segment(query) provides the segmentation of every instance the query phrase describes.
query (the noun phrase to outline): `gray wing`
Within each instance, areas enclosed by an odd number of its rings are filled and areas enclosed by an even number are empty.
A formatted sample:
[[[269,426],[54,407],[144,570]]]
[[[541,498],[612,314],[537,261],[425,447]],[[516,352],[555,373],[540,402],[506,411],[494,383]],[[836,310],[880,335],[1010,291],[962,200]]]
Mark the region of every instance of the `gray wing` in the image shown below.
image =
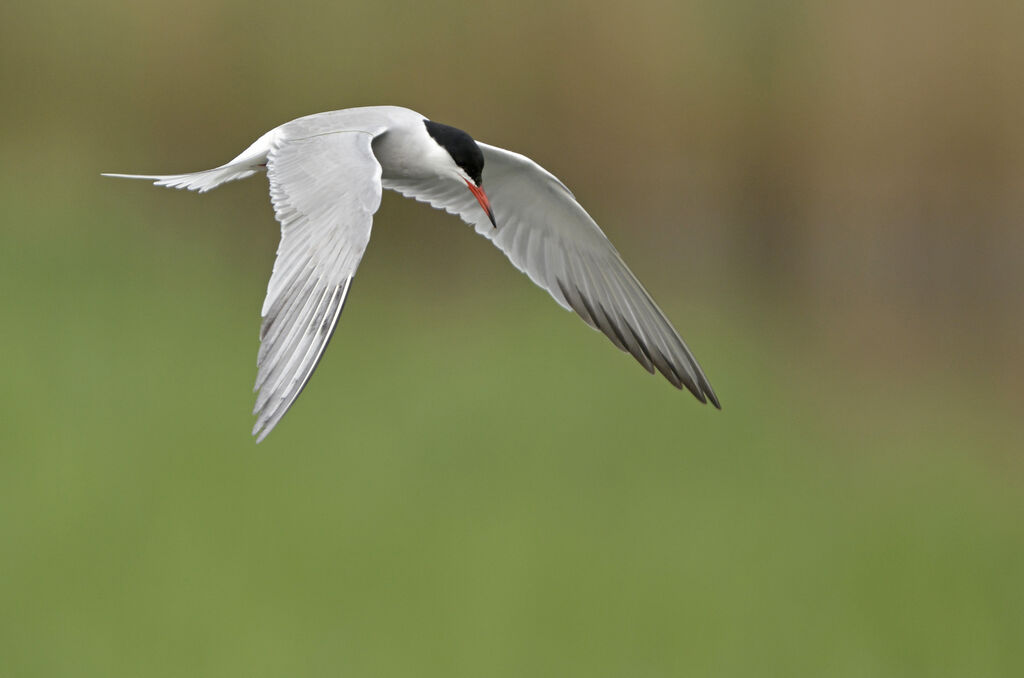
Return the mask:
[[[682,339],[600,229],[561,181],[524,155],[480,143],[484,158],[483,187],[488,194],[498,228],[494,228],[472,195],[460,184],[386,179],[383,186],[458,215],[505,252],[511,262],[564,307],[576,312],[583,320],[606,335],[618,348],[631,354],[650,373],[656,369],[677,388],[686,387],[699,401],[721,406],[704,373]]]
[[[381,168],[370,148],[374,134],[363,131],[332,132],[294,139],[286,129],[270,150],[267,163],[271,197],[277,220],[281,223],[282,235],[262,312],[261,343],[258,358],[254,434],[259,442],[271,431],[299,395],[315,369],[333,333],[358,266],[369,240],[373,216],[381,203]]]

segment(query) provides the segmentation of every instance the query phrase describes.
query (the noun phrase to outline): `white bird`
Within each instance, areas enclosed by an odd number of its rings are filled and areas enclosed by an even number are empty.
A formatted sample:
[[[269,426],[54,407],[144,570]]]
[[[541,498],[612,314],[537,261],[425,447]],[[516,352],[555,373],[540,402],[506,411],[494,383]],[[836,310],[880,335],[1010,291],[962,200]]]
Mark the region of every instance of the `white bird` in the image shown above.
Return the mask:
[[[155,185],[206,192],[226,182],[246,178],[263,169],[268,173],[271,200],[283,233],[262,310],[253,436],[262,441],[290,408],[312,375],[333,333],[370,236],[373,217],[385,188],[457,215],[500,248],[515,265],[555,299],[632,356],[652,375],[655,368],[678,389],[685,387],[699,400],[721,406],[709,383],[689,349],[591,217],[560,180],[524,155],[474,141],[466,132],[430,120],[406,107],[376,106],[319,113],[299,118],[267,132],[229,163],[210,170],[178,175],[140,175],[110,174],[106,176],[152,180]]]

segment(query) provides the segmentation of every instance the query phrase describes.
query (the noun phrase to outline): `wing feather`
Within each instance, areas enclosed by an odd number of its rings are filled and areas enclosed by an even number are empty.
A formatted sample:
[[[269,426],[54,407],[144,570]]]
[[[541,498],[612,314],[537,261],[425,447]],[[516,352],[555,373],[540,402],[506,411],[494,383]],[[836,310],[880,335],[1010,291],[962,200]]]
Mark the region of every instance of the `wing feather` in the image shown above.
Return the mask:
[[[258,356],[254,434],[260,442],[276,426],[309,381],[335,329],[363,253],[369,241],[373,217],[381,201],[381,169],[371,149],[374,131],[310,131],[298,126],[291,129],[286,124],[269,152],[267,168],[271,199],[283,233],[262,311],[261,344]]]
[[[479,144],[484,156],[483,185],[489,197],[497,224],[496,230],[471,194],[455,182],[431,180],[385,179],[382,186],[457,215],[500,248],[514,265],[567,309],[572,310],[589,325],[602,332],[617,347],[631,355],[652,374],[655,369],[677,388],[686,388],[699,400],[721,406],[703,371],[679,335],[597,225],[562,182],[528,157],[485,144]]]

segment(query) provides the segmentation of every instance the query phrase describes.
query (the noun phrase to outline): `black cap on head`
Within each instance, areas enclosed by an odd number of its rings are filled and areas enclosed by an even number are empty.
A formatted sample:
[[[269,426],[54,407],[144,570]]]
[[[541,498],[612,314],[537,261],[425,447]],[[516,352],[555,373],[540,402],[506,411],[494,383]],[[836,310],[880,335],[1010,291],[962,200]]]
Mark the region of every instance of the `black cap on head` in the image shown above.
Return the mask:
[[[446,125],[428,120],[424,120],[427,131],[434,140],[447,151],[458,166],[479,186],[482,181],[482,172],[484,164],[483,154],[479,147],[469,134],[459,129]]]

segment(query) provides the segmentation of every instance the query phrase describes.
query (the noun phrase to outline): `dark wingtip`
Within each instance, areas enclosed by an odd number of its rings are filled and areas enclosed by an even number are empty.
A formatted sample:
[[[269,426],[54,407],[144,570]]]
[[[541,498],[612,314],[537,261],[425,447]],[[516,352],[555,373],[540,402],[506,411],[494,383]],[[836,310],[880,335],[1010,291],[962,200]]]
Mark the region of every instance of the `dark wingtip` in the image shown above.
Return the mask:
[[[722,408],[717,396],[711,386],[708,380],[699,367],[695,365],[696,367],[701,389],[711,403],[716,409],[721,410]]]
[[[718,398],[708,381],[699,368],[697,368],[698,382],[693,384],[690,380],[682,380],[682,384],[672,384],[681,390],[685,387],[695,398],[703,404],[711,403],[717,410],[723,410]]]

